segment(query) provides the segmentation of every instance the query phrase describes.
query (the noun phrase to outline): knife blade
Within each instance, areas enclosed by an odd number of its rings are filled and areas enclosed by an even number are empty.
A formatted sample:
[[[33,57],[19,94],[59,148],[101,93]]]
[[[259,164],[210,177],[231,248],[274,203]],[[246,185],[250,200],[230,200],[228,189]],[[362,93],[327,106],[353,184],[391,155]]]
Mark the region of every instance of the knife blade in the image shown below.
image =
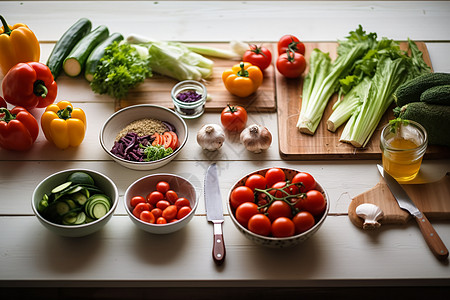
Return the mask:
[[[213,246],[212,253],[215,263],[219,265],[223,263],[225,258],[226,253],[224,241],[223,236],[222,227],[224,220],[222,202],[220,191],[218,178],[217,167],[215,163],[212,163],[209,167],[206,173],[204,183],[204,194],[207,220],[213,223]]]
[[[433,253],[438,259],[443,260],[447,259],[448,255],[449,255],[448,250],[431,224],[425,216],[417,207],[400,184],[386,171],[384,169],[381,165],[377,164],[377,167],[381,175],[384,179],[397,202],[402,209],[410,213],[414,218],[417,222],[427,244]]]

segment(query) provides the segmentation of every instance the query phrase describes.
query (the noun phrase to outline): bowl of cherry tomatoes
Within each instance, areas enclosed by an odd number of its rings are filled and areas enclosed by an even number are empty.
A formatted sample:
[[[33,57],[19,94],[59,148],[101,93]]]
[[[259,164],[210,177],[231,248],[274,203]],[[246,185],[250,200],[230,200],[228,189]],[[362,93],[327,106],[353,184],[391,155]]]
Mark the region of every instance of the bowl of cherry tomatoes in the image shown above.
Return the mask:
[[[145,231],[156,234],[168,234],[179,230],[188,224],[194,215],[198,205],[198,199],[195,188],[190,181],[178,175],[161,173],[149,175],[141,178],[132,183],[127,189],[124,196],[124,202],[126,211],[129,217],[136,226]]]
[[[327,217],[329,209],[329,199],[325,190],[315,179],[311,174],[293,169],[273,167],[255,171],[238,180],[230,190],[228,196],[227,206],[232,220],[237,229],[249,239],[260,245],[275,248],[281,248],[294,246],[310,238],[321,226]]]

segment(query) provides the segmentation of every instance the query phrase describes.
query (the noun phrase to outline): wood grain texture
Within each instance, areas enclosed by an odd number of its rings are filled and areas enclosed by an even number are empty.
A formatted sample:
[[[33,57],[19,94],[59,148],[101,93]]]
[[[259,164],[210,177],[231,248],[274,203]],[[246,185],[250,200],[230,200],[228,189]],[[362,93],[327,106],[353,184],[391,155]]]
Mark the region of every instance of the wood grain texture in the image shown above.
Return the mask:
[[[344,128],[344,123],[335,133],[328,131],[326,121],[332,112],[332,106],[337,100],[337,94],[333,95],[326,108],[315,134],[311,136],[299,132],[296,126],[301,106],[301,97],[304,77],[308,71],[308,67],[303,76],[298,79],[287,79],[278,73],[276,75],[277,99],[278,110],[277,108],[279,131],[279,144],[280,154],[283,159],[293,160],[326,159],[381,159],[381,152],[379,146],[379,138],[382,127],[390,120],[394,118],[392,110],[395,106],[394,103],[387,111],[382,118],[366,147],[362,148],[356,148],[349,144],[340,142],[339,139]],[[337,43],[305,43],[307,62],[311,52],[316,48],[329,53],[333,61],[336,57],[336,53]],[[427,150],[426,157],[441,157],[445,154],[449,155],[450,151],[447,148],[435,146],[429,146]],[[426,63],[431,66],[431,61],[425,43],[421,42],[416,42],[418,47],[423,53],[423,57]],[[403,41],[400,45],[402,49],[407,50],[407,44]]]
[[[438,182],[422,184],[408,184],[402,185],[405,190],[416,205],[430,220],[446,220],[450,219],[450,172]],[[348,216],[354,225],[362,228],[363,220],[356,215],[356,209],[360,204],[367,203],[371,203],[376,205],[382,209],[384,213],[384,217],[380,221],[381,224],[405,224],[411,219],[411,215],[400,208],[386,183],[383,180],[370,190],[359,195],[353,198],[348,208]]]

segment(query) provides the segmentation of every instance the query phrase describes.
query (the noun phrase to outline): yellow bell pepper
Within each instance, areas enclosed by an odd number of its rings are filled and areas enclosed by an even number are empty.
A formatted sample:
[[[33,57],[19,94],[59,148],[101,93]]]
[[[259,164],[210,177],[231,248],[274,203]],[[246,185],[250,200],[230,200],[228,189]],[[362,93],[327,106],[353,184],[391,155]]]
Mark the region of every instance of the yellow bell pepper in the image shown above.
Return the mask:
[[[72,104],[68,101],[61,101],[59,102],[48,106],[41,118],[41,126],[47,140],[55,144],[59,149],[65,149],[70,146],[75,147],[80,145],[84,138],[86,129],[86,117],[84,111],[79,108],[73,108]]]
[[[247,62],[241,62],[240,64],[236,64],[230,69],[225,70],[222,74],[222,79],[227,90],[232,94],[241,97],[246,97],[250,95],[256,91],[263,82],[263,74],[259,67],[253,65]]]
[[[0,29],[0,69],[4,76],[14,65],[21,62],[25,63],[34,61],[39,63],[40,55],[40,45],[34,33],[29,29],[27,25],[20,23],[18,23],[11,27],[9,27],[4,18],[0,15],[0,19],[3,25]]]

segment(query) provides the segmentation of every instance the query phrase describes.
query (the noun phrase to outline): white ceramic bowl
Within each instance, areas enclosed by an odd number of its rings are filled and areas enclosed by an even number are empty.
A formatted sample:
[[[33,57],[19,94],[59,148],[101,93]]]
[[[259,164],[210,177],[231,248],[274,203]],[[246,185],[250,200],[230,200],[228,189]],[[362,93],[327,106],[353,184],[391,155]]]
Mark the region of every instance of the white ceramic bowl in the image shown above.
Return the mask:
[[[92,170],[84,169],[69,169],[52,174],[40,182],[35,189],[32,196],[32,208],[37,218],[44,227],[59,235],[69,237],[80,237],[89,235],[99,230],[109,222],[118,204],[118,191],[116,186],[113,181],[103,174]],[[62,225],[51,222],[42,217],[37,208],[44,194],[49,194],[52,189],[65,182],[68,176],[72,173],[78,171],[84,172],[93,177],[96,186],[104,192],[111,199],[112,203],[111,208],[106,215],[99,219],[86,224],[76,225]]]
[[[323,214],[318,218],[316,218],[316,224],[310,229],[300,234],[289,237],[282,238],[270,237],[259,235],[252,232],[240,224],[235,217],[234,212],[230,204],[230,199],[231,193],[236,187],[245,185],[245,183],[248,177],[253,174],[259,174],[264,176],[269,168],[258,170],[245,176],[239,180],[237,182],[230,190],[228,196],[227,206],[232,220],[237,229],[247,238],[259,245],[260,245],[272,248],[280,248],[291,247],[305,241],[318,231],[328,215],[330,205],[328,196],[324,188],[316,181],[316,189],[323,194],[326,202],[326,208]],[[281,168],[284,172],[286,176],[286,179],[290,181],[299,171],[293,169]]]
[[[156,234],[168,234],[179,230],[188,224],[193,217],[197,208],[199,202],[195,188],[189,181],[182,177],[172,174],[163,174],[154,174],[143,177],[137,180],[130,185],[125,192],[124,201],[125,208],[130,218],[133,222],[136,225],[141,229],[148,232]],[[135,196],[141,196],[145,198],[148,194],[156,189],[156,184],[160,181],[165,181],[169,183],[171,189],[175,191],[179,197],[185,197],[190,201],[191,211],[189,214],[182,219],[172,223],[162,224],[153,224],[145,222],[135,217],[132,212],[132,208],[130,204],[131,199]]]
[[[144,104],[140,105],[130,106],[122,109],[116,112],[109,117],[102,127],[99,137],[101,146],[111,158],[120,164],[128,168],[136,170],[150,170],[162,167],[174,159],[184,146],[187,140],[188,135],[187,126],[185,122],[180,116],[170,109],[161,106]],[[130,123],[143,118],[150,118],[168,122],[174,126],[179,140],[179,147],[170,155],[159,160],[147,162],[137,162],[124,159],[118,157],[111,152],[117,134]]]

